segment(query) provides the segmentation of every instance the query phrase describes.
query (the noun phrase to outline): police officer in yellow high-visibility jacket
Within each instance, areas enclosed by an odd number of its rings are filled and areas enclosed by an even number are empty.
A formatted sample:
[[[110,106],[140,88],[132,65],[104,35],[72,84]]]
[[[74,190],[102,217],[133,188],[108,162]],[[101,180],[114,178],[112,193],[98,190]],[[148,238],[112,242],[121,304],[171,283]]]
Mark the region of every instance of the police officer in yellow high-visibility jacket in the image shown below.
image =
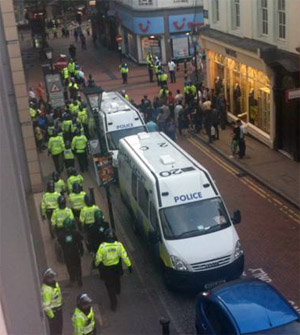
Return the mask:
[[[76,335],[92,335],[96,334],[96,326],[94,312],[92,305],[91,306],[92,301],[88,295],[84,293],[80,294],[77,298],[77,306],[73,314],[72,318],[73,330],[73,334]]]
[[[120,277],[122,273],[122,268],[120,260],[121,258],[128,267],[131,274],[132,270],[131,262],[123,245],[121,242],[116,241],[115,235],[113,229],[107,229],[105,232],[105,242],[101,243],[96,254],[95,260],[95,264],[97,267],[102,263],[101,273],[103,278],[105,282],[106,287],[110,300],[110,304],[111,310],[115,311],[117,306],[117,299],[116,295],[121,293]]]
[[[86,149],[87,151],[87,145],[88,141],[86,136],[81,134],[81,133],[80,129],[76,129],[75,134],[75,135],[72,140],[71,147],[74,153],[76,154],[80,168],[80,171],[83,172],[88,171],[88,167],[87,154]]]
[[[62,334],[63,324],[62,309],[62,305],[63,301],[61,292],[60,287],[56,279],[56,273],[50,268],[48,268],[43,275],[43,280],[41,288],[41,293],[42,299],[43,309],[47,317],[49,323],[50,333],[52,335],[57,335]]]
[[[128,73],[129,71],[127,63],[123,63],[119,66],[121,75],[122,76],[123,84],[127,84],[128,80]]]
[[[49,138],[48,147],[48,154],[51,154],[52,156],[56,171],[60,173],[63,169],[63,152],[65,148],[64,141],[62,137],[58,136],[58,132],[56,128],[53,131],[53,136]]]
[[[68,84],[69,76],[69,72],[68,67],[66,67],[62,69],[61,73],[64,85],[67,86]]]
[[[51,218],[51,222],[53,230],[55,231],[58,236],[62,231],[63,227],[63,223],[66,218],[74,219],[74,217],[73,213],[71,209],[66,207],[66,201],[65,197],[61,195],[58,199],[58,208],[53,211]]]

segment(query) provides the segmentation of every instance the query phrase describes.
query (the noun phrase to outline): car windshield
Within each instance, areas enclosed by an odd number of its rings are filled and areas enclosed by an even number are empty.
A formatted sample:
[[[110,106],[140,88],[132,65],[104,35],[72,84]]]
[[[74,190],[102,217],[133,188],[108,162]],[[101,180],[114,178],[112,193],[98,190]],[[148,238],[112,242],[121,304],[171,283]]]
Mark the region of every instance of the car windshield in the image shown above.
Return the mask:
[[[141,127],[129,128],[117,131],[109,132],[108,131],[107,136],[108,146],[110,150],[118,150],[119,148],[119,140],[127,136],[135,135],[141,132],[145,132],[146,130],[144,126],[139,126]]]
[[[161,220],[165,239],[182,239],[207,234],[224,229],[230,226],[230,222],[222,200],[218,198],[211,199],[188,203],[178,206],[171,207],[163,209],[160,212]]]

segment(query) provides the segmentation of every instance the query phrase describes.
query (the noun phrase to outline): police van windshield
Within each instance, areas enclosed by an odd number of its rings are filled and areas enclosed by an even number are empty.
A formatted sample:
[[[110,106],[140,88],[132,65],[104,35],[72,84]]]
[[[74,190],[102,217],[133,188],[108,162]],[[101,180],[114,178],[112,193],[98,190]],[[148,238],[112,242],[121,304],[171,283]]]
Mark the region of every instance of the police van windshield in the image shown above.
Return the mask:
[[[182,239],[207,234],[224,229],[230,226],[230,221],[221,198],[215,198],[194,202],[186,203],[182,205],[165,208],[160,211],[161,221],[165,239]]]
[[[107,135],[108,146],[110,150],[119,150],[119,140],[127,136],[135,135],[141,132],[145,132],[146,130],[144,126],[139,126],[141,127],[129,128],[125,129],[111,132],[108,132]]]

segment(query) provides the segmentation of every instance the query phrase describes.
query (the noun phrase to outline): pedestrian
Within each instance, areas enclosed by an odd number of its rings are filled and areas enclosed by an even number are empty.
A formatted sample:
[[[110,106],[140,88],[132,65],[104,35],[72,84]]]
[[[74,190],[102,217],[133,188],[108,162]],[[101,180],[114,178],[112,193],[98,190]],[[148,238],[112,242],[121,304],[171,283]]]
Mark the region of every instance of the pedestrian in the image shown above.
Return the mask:
[[[211,131],[212,125],[212,111],[211,106],[210,108],[206,108],[204,111],[204,127],[206,131],[207,137],[208,135],[208,143],[212,143],[213,142],[212,137]]]
[[[72,60],[75,59],[76,59],[76,48],[72,43],[69,47],[69,53]]]
[[[173,117],[171,116],[169,116],[166,121],[165,130],[166,135],[171,138],[175,143],[176,141],[176,124]]]
[[[48,321],[51,335],[58,335],[62,334],[63,326],[62,306],[63,302],[60,286],[56,280],[56,273],[49,267],[44,273],[41,288],[41,292],[43,307],[46,317]]]
[[[117,305],[117,299],[116,295],[120,294],[121,288],[120,277],[123,273],[120,259],[122,259],[128,267],[130,273],[132,273],[132,269],[131,262],[124,247],[122,243],[117,241],[115,235],[114,231],[111,229],[107,229],[105,232],[105,241],[100,245],[95,258],[95,264],[97,268],[102,262],[102,267],[101,271],[110,300],[110,307],[112,311],[116,311]]]
[[[173,95],[171,91],[169,91],[167,98],[168,108],[169,106],[170,112],[172,117],[174,117],[175,100],[175,97]]]
[[[245,155],[246,150],[245,133],[245,128],[240,119],[238,119],[237,122],[237,126],[239,129],[239,140],[238,144],[239,146],[239,150],[238,154],[240,159],[243,159]]]
[[[66,185],[63,179],[60,178],[60,174],[56,171],[55,170],[52,174],[52,179],[54,183],[54,185],[55,191],[62,195],[66,192]]]
[[[83,283],[82,282],[81,257],[83,256],[84,252],[82,241],[83,239],[80,233],[75,230],[75,226],[73,220],[68,217],[63,222],[63,228],[61,232],[58,237],[58,242],[62,249],[64,262],[66,265],[69,276],[70,284],[71,286],[76,280],[78,287],[82,287]]]
[[[53,136],[49,139],[48,146],[48,155],[52,154],[52,158],[55,166],[56,171],[60,173],[63,171],[63,153],[65,148],[64,141],[62,137],[58,135],[58,130],[54,128],[53,132]]]
[[[175,71],[176,65],[173,60],[171,60],[168,62],[168,66],[171,82],[171,83],[175,83],[176,82],[176,78]]]
[[[64,165],[67,170],[70,167],[75,167],[75,163],[74,154],[71,148],[71,144],[69,140],[65,141],[64,158]]]
[[[77,305],[75,309],[72,317],[73,333],[75,335],[96,335],[96,326],[94,312],[92,305],[91,306],[92,301],[88,295],[85,293],[81,294],[77,297],[76,304]]]
[[[76,44],[78,41],[78,31],[76,27],[74,30],[74,37]]]
[[[215,135],[214,138],[215,140],[219,140],[219,120],[220,118],[218,110],[213,106],[212,109],[212,115],[211,113],[212,121],[212,127],[214,128],[215,132],[214,131]]]
[[[57,35],[57,27],[54,25],[52,29],[53,36],[56,40],[58,36]]]
[[[35,93],[33,88],[31,87],[30,86],[28,93],[29,98],[29,102],[32,102],[36,108],[38,105],[38,103],[36,97],[36,93]]]
[[[97,48],[97,36],[93,31],[92,38],[94,47]]]
[[[81,33],[80,36],[81,43],[81,47],[84,51],[85,50],[87,49],[86,44],[86,39],[83,33]]]
[[[146,126],[149,132],[158,132],[159,130],[159,128],[156,122],[152,119],[150,119],[146,124]]]
[[[179,111],[178,118],[178,130],[179,134],[184,136],[188,136],[189,121],[188,114],[188,108],[183,108]]]
[[[72,186],[72,193],[69,194],[69,200],[71,209],[78,224],[79,224],[79,219],[81,210],[84,208],[85,204],[85,200],[86,192],[82,190],[82,188],[78,182],[74,182]]]
[[[90,36],[90,27],[88,26],[86,26],[86,30],[87,36]]]
[[[235,158],[235,156],[237,151],[238,143],[239,145],[240,130],[235,121],[232,121],[231,125],[232,127],[232,139],[230,145],[231,153],[230,158]]]
[[[184,98],[183,94],[181,93],[180,89],[177,89],[176,91],[175,100],[175,104],[178,104],[179,101],[183,102]]]
[[[80,171],[83,172],[88,171],[87,149],[87,145],[88,141],[85,135],[81,134],[81,133],[80,129],[76,129],[75,134],[74,138],[73,136],[71,147],[77,158],[80,167]]]
[[[71,167],[67,169],[68,178],[67,181],[67,191],[69,195],[71,193],[73,188],[73,184],[76,182],[78,182],[82,189],[84,180],[83,177],[77,172],[76,168]]]
[[[129,71],[127,63],[123,62],[119,67],[123,82],[123,84],[127,84],[128,82],[128,73]]]
[[[36,89],[38,100],[38,108],[40,108],[42,104],[45,108],[47,107],[45,96],[45,89],[42,83],[40,82],[38,85],[37,89]]]

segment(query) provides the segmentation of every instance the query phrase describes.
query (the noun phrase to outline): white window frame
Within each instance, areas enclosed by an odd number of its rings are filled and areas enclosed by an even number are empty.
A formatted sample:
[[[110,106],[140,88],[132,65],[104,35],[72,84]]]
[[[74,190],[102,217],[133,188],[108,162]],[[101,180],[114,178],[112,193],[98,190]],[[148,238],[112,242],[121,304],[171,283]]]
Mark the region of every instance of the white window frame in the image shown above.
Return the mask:
[[[282,40],[286,40],[286,20],[287,16],[286,9],[286,0],[277,0],[277,14],[278,28],[277,33],[278,39]],[[284,32],[284,36],[280,34],[283,32]],[[281,21],[283,20],[284,22]],[[282,5],[283,3],[283,7]]]
[[[268,0],[259,0],[260,4],[260,8],[261,30],[261,35],[266,36],[270,35],[269,34],[269,15],[268,4]]]
[[[232,29],[240,29],[241,25],[241,1],[239,0],[232,0],[231,4],[232,10]]]
[[[153,0],[139,0],[139,6],[153,6]]]
[[[219,5],[219,0],[213,0],[212,5],[212,15],[213,23],[218,23],[220,20],[219,9],[220,7],[219,8],[220,3]]]

